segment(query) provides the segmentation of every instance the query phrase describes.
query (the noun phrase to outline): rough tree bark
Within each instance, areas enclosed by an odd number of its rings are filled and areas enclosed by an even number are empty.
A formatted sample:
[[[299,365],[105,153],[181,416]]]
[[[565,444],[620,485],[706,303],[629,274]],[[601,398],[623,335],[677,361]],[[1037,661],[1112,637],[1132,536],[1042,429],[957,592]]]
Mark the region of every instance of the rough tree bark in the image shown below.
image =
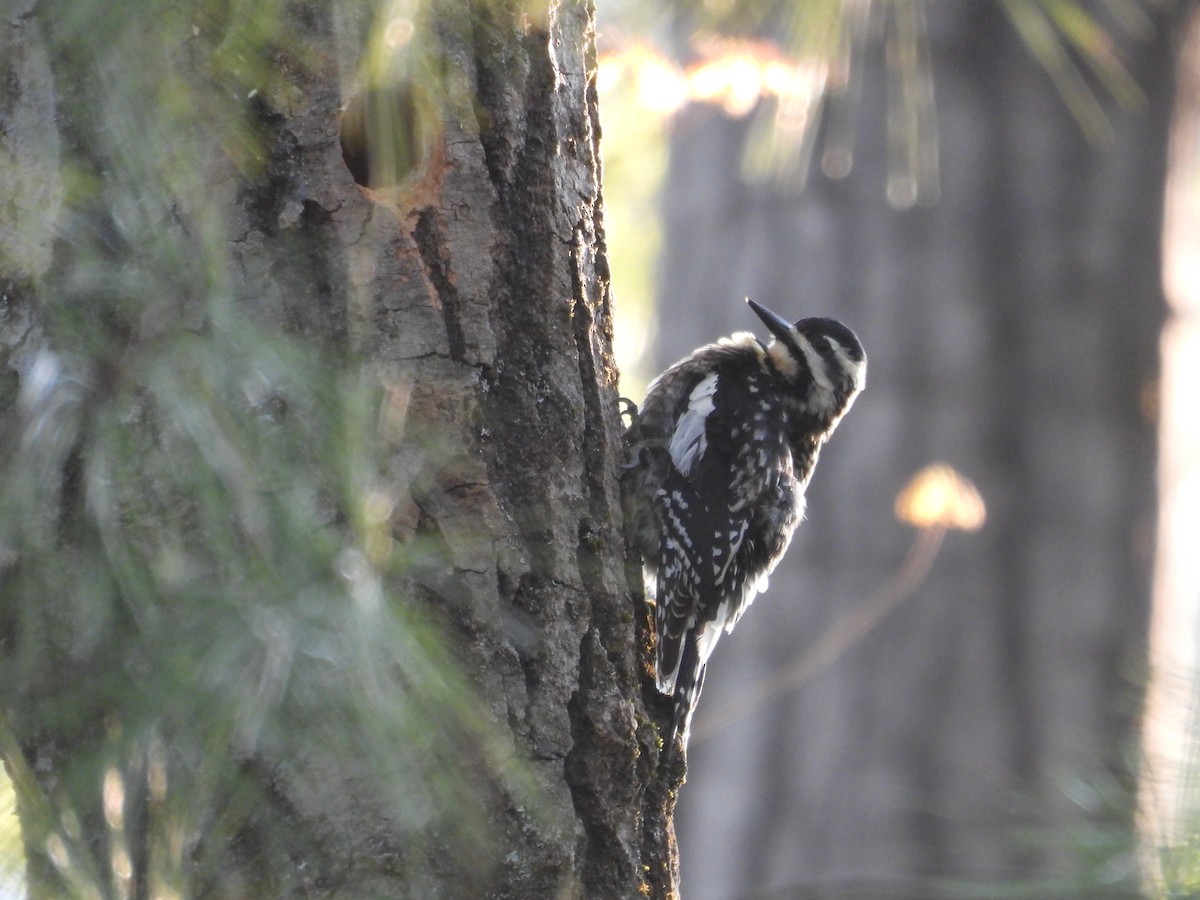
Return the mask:
[[[389,592],[436,615],[456,652],[453,663],[475,687],[531,792],[516,794],[480,758],[481,845],[433,830],[414,836],[395,824],[406,818],[367,761],[315,740],[297,755],[280,759],[267,744],[242,750],[240,778],[255,785],[252,809],[231,796],[194,797],[214,807],[212,833],[187,835],[186,884],[194,895],[596,897],[669,896],[676,876],[666,791],[651,785],[658,749],[643,697],[654,695],[644,669],[644,614],[637,571],[628,564],[614,451],[620,441],[599,177],[592,6],[589,1],[553,3],[539,11],[506,2],[433,2],[411,25],[436,80],[404,108],[411,117],[432,102],[442,115],[396,183],[379,180],[352,146],[343,158],[340,110],[362,89],[367,19],[355,4],[283,3],[269,43],[240,51],[259,54],[275,89],[240,93],[256,144],[249,161],[214,139],[201,160],[230,261],[227,277],[235,317],[305,338],[345,371],[361,367],[383,387],[381,466],[389,475],[388,539],[420,549],[417,562],[386,584]],[[10,414],[39,350],[64,351],[41,315],[45,302],[80,274],[61,220],[72,212],[67,174],[80,169],[103,184],[111,172],[93,156],[105,127],[102,85],[118,58],[71,44],[69,4],[29,1],[5,17],[0,143],[13,165],[0,170],[0,193],[13,198],[2,218],[6,448],[15,451],[21,438]],[[47,820],[28,802],[23,805],[32,896],[49,896],[62,887],[52,846],[54,810],[73,809],[106,896],[114,884],[99,757],[114,731],[108,709],[89,706],[85,684],[137,656],[137,628],[120,614],[96,626],[102,637],[81,646],[54,639],[65,625],[67,599],[45,596],[45,644],[29,649],[12,593],[4,594],[4,713],[16,743],[4,746],[11,771],[31,772],[54,806]],[[238,4],[183,15],[169,62],[193,83],[210,76],[218,53],[229,53]],[[63,555],[88,531],[91,500],[66,459],[54,538]],[[173,324],[134,315],[112,358],[116,366]],[[374,670],[382,704],[407,690],[400,675]],[[184,326],[204,332],[204,311],[180,296],[176,311]],[[348,128],[370,128],[378,100],[350,105]],[[132,894],[143,892],[149,848],[133,849]],[[131,787],[126,800],[126,824],[153,812]],[[40,712],[73,696],[73,714],[53,721]],[[122,768],[129,785],[146,780],[145,759]],[[3,557],[10,574],[24,561]],[[102,386],[84,400],[102,404]],[[300,653],[293,666],[318,665]]]

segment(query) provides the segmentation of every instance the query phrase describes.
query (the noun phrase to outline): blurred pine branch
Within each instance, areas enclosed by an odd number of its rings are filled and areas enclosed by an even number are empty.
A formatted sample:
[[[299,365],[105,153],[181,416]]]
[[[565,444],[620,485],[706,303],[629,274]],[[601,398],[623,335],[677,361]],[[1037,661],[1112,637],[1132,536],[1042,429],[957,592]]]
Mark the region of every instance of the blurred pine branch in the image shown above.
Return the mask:
[[[770,35],[794,66],[809,73],[790,93],[762,90],[743,170],[751,178],[767,177],[784,185],[803,186],[815,153],[826,176],[842,178],[852,169],[861,82],[861,58],[874,44],[882,44],[889,68],[887,128],[889,202],[900,208],[935,202],[940,192],[934,67],[925,15],[926,0],[815,0],[809,3],[760,2],[740,5],[720,0],[686,0],[664,5],[661,17],[641,11],[642,28],[661,31],[664,18],[674,19],[676,29],[686,35],[717,35],[756,39]],[[1112,136],[1107,103],[1134,110],[1145,104],[1142,91],[1124,63],[1123,44],[1147,39],[1172,0],[996,0],[1032,58],[1054,82],[1066,108],[1089,141],[1102,144]]]

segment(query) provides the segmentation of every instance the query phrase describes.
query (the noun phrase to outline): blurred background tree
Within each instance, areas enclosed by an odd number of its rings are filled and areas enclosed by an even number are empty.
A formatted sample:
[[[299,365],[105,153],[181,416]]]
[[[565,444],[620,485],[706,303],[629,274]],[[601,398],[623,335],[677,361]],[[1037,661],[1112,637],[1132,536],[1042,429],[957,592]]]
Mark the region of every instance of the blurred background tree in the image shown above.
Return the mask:
[[[867,390],[828,448],[809,494],[808,518],[765,598],[716,655],[696,722],[678,814],[684,893],[688,898],[801,897],[1127,896],[1192,889],[1139,850],[1135,821],[1139,777],[1154,773],[1139,748],[1155,541],[1159,347],[1165,321],[1161,239],[1169,131],[1178,81],[1196,77],[1179,48],[1192,4],[1039,2],[966,3],[838,2],[796,4],[668,4],[633,32],[602,16],[602,71],[643,110],[636,142],[657,122],[664,141],[659,221],[645,228],[661,242],[653,288],[657,335],[643,368],[651,374],[700,343],[753,325],[740,301],[745,295],[795,315],[836,315],[859,332],[871,360]],[[929,558],[892,502],[917,469],[944,460],[978,485],[988,517],[980,532],[948,535],[918,591],[910,588]],[[606,189],[615,232],[620,200],[612,172],[636,168],[605,93]],[[613,278],[622,305],[629,291],[619,253]],[[1194,640],[1195,621],[1165,627]],[[1182,556],[1195,529],[1174,532]]]

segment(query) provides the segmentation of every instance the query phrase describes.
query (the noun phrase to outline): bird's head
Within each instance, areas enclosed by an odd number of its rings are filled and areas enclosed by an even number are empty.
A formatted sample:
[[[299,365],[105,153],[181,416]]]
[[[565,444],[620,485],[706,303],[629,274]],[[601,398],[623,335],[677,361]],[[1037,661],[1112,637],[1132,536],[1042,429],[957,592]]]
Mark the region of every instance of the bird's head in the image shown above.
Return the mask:
[[[754,301],[747,298],[747,302],[775,337],[766,350],[776,371],[807,413],[824,422],[833,423],[847,411],[857,395],[865,387],[867,362],[863,347],[852,330],[837,320],[820,317],[803,318],[791,323]]]

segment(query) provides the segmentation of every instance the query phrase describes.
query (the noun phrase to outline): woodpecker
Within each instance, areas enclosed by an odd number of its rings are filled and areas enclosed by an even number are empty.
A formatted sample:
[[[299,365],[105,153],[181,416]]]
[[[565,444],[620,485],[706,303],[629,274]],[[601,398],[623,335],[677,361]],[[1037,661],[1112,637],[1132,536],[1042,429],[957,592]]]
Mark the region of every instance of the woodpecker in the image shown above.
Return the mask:
[[[673,717],[665,745],[667,758],[686,746],[692,715],[704,681],[706,665],[721,632],[731,631],[782,558],[805,509],[805,491],[822,446],[865,385],[866,359],[862,345],[850,328],[831,318],[802,318],[793,324],[748,298],[747,303],[774,336],[768,344],[745,331],[699,348],[664,371],[652,383],[625,436],[630,452],[636,539],[655,607],[657,687],[675,700]]]

